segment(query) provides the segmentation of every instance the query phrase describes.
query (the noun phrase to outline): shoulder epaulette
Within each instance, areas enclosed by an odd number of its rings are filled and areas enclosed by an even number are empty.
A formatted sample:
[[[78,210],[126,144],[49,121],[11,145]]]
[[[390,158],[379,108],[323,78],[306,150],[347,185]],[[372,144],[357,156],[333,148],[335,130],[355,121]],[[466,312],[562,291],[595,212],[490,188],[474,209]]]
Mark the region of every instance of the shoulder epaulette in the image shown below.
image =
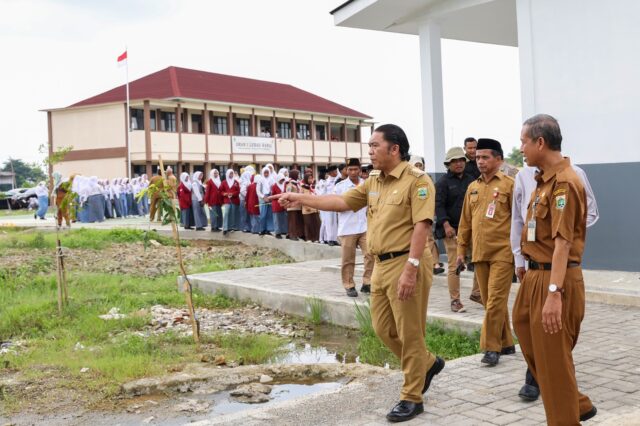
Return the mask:
[[[426,174],[424,171],[412,166],[409,169],[409,173],[413,176],[418,177],[422,176]]]
[[[381,170],[374,169],[369,172],[369,176],[376,176],[380,175]]]

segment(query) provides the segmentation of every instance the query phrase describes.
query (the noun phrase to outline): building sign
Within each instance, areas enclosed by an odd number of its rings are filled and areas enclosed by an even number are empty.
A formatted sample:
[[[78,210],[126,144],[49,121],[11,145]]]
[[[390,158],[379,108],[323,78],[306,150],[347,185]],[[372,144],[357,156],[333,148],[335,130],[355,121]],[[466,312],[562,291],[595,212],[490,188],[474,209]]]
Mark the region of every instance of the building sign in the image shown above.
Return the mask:
[[[232,136],[232,152],[235,154],[260,154],[275,155],[275,139],[272,138],[260,137]]]

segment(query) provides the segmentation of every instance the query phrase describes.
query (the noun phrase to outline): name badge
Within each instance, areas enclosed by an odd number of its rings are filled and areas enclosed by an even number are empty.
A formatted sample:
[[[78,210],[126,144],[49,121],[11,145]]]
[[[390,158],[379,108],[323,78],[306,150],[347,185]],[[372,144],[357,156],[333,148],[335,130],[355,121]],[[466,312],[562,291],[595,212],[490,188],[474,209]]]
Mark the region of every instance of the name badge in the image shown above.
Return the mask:
[[[496,204],[495,201],[492,201],[488,206],[485,217],[492,219],[494,218],[496,208]]]
[[[527,223],[527,241],[530,242],[535,242],[536,226],[536,220],[529,220]]]

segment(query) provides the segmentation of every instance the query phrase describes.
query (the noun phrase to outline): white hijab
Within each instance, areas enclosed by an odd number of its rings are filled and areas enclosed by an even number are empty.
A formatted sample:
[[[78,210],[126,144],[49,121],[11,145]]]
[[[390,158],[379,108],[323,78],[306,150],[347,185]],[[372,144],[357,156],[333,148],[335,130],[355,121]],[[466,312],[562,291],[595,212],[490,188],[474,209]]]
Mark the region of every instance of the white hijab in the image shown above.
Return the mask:
[[[181,183],[191,191],[192,189],[192,185],[189,179],[189,175],[187,172],[183,172],[182,174],[181,172],[180,179]]]
[[[216,169],[212,169],[210,172],[210,178],[213,182],[216,187],[219,188],[221,184],[221,181],[219,171]]]
[[[280,190],[280,191],[284,192],[284,189],[286,181],[286,177],[284,173],[278,173],[276,180],[276,184]]]
[[[233,169],[228,169],[226,172],[226,181],[230,189],[232,187],[235,182]]]

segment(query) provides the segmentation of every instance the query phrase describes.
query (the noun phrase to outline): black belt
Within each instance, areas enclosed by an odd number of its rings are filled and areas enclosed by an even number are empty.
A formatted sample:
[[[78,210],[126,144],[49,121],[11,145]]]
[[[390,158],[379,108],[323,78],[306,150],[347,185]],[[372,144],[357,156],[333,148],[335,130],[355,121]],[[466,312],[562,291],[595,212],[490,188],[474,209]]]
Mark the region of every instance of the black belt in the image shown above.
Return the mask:
[[[550,263],[539,263],[532,260],[529,260],[529,269],[540,270],[551,270],[552,268],[552,264]],[[571,268],[580,266],[580,262],[568,262],[567,267],[567,268]]]
[[[393,252],[386,253],[379,255],[375,256],[377,257],[379,262],[381,262],[401,256],[406,254],[409,253],[409,250],[405,251]]]

